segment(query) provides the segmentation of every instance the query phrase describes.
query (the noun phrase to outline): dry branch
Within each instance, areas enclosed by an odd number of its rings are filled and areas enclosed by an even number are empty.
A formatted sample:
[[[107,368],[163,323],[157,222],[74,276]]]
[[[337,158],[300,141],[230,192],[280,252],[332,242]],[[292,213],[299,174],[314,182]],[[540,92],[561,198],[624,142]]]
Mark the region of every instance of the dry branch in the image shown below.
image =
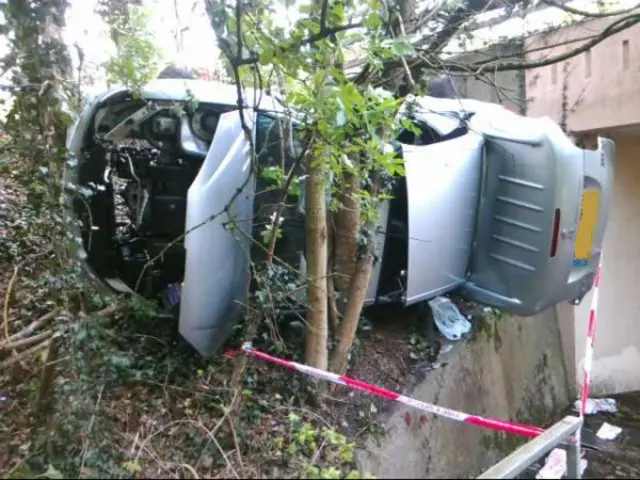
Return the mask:
[[[42,316],[20,331],[0,343],[0,350],[5,349],[15,342],[24,338],[31,336],[36,331],[46,325],[59,314],[61,313],[62,309],[58,308]]]
[[[50,344],[48,339],[30,348],[1,362],[0,363],[0,371],[1,371],[25,359],[31,355],[45,348]]]
[[[446,68],[452,71],[467,71],[470,69],[478,69],[478,71],[485,67],[493,68],[496,71],[523,70],[542,67],[567,60],[584,52],[596,46],[608,38],[633,26],[640,23],[640,14],[631,14],[612,23],[602,30],[599,34],[592,36],[590,40],[575,48],[566,52],[545,58],[546,59],[518,62],[504,62],[500,56],[494,57],[477,62],[472,62],[465,65],[443,61],[438,62],[437,68]],[[421,52],[428,56],[433,54],[425,49]]]
[[[10,342],[4,343],[0,345],[0,354],[7,353],[12,350],[18,350],[22,348],[29,347],[40,342],[49,338],[54,334],[54,330],[48,330],[41,333],[18,340],[14,342]]]
[[[630,13],[639,8],[638,5],[626,9],[609,12],[591,12],[579,9],[574,8],[569,5],[563,4],[554,0],[543,0],[543,4],[544,3],[550,6],[558,8],[566,12],[571,14],[589,18],[605,18],[620,15],[626,14]]]
[[[37,334],[34,333],[43,328],[62,312],[62,308],[57,308],[42,316],[20,331],[0,343],[0,354],[34,345],[53,336],[55,332],[51,329]],[[127,307],[122,304],[116,304],[104,308],[92,314],[100,317],[108,317],[123,310]]]
[[[103,317],[108,317],[121,312],[126,309],[126,304],[115,304],[104,308],[96,312],[91,314],[92,316]]]
[[[49,340],[45,363],[42,371],[40,385],[37,402],[37,409],[40,414],[45,413],[47,409],[53,405],[53,384],[55,377],[56,361],[58,357],[59,345],[59,336],[55,335]]]
[[[9,305],[11,296],[12,288],[18,273],[19,265],[17,265],[14,270],[13,274],[8,284],[5,296],[4,309],[3,313],[5,338],[8,339],[9,337],[8,314],[9,312]]]

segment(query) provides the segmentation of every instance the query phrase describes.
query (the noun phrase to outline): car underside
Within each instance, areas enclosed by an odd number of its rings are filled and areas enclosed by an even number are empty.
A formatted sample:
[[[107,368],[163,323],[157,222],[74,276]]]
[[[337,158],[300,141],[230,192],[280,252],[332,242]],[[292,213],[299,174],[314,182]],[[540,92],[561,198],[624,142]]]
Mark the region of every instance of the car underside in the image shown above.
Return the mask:
[[[248,95],[240,115],[235,87],[196,80],[165,79],[150,83],[137,99],[124,88],[111,90],[95,97],[87,105],[69,134],[68,147],[77,162],[66,171],[69,210],[75,220],[79,258],[87,272],[110,291],[133,293],[162,302],[167,311],[180,318],[180,332],[201,354],[210,355],[224,342],[242,312],[251,274],[250,262],[265,253],[251,241],[272,219],[282,193],[270,187],[268,176],[253,174],[250,145],[254,143],[261,172],[283,161],[290,168],[299,145],[282,157],[278,154],[282,139],[275,125],[283,110],[267,95]],[[394,147],[405,163],[406,176],[395,180],[391,199],[383,204],[376,229],[376,258],[365,303],[415,304],[460,287],[473,300],[521,315],[530,315],[561,301],[579,301],[590,288],[605,232],[611,192],[614,144],[602,138],[597,151],[579,150],[551,120],[524,118],[492,104],[425,97],[417,100],[411,119],[420,133],[402,131]],[[286,197],[282,238],[277,243],[277,257],[304,272],[304,201],[300,193]],[[294,308],[305,309],[299,292],[285,299]],[[582,217],[596,215],[588,223]]]

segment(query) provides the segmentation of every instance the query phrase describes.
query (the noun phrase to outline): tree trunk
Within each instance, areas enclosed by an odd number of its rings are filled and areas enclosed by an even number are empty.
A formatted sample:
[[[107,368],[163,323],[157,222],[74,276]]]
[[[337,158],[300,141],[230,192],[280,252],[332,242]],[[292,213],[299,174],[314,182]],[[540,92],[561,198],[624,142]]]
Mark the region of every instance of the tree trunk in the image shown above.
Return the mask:
[[[306,357],[306,363],[311,366],[326,370],[328,363],[327,260],[327,227],[325,189],[325,168],[322,159],[310,153],[307,159],[306,212],[306,254],[308,282],[307,287],[308,311],[307,316]]]
[[[366,296],[372,267],[372,258],[369,253],[359,259],[356,263],[356,267],[351,282],[347,304],[342,321],[340,329],[338,345],[332,356],[331,365],[331,371],[335,373],[342,374],[346,373],[348,365],[349,353],[354,342],[361,313]]]
[[[361,212],[359,195],[360,184],[359,177],[347,173],[344,178],[342,190],[338,197],[341,207],[338,213],[334,217],[334,239],[335,243],[334,258],[334,284],[337,291],[343,294],[347,295],[356,264],[356,257],[357,243],[360,226],[360,216]]]
[[[337,271],[334,278],[336,290],[344,294],[348,294],[337,338],[338,345],[332,355],[331,370],[343,375],[347,370],[349,353],[354,342],[361,313],[366,298],[372,267],[372,247],[361,258],[357,259],[357,243],[361,225],[360,218],[361,213],[360,200],[357,196],[361,185],[359,178],[348,175],[344,179],[340,199],[342,207],[336,217],[334,238],[335,244],[334,263]],[[405,95],[415,88],[414,74],[404,61],[403,65],[383,73],[389,91]],[[413,33],[415,22],[415,0],[395,0],[399,16],[394,22],[393,28],[396,36]],[[366,228],[373,229],[373,225],[367,225]],[[374,197],[378,187],[374,186]]]
[[[373,252],[376,244],[371,244],[359,259],[357,256],[357,249],[354,253],[355,267],[350,280],[347,299],[337,340],[338,344],[332,355],[331,364],[331,371],[341,374],[346,373],[349,353],[354,342],[361,313],[365,302],[372,269]],[[374,198],[378,194],[380,178],[374,175],[373,186],[371,193]],[[375,224],[368,221],[364,228],[372,232]],[[356,235],[359,234],[360,224],[360,218],[356,218]]]

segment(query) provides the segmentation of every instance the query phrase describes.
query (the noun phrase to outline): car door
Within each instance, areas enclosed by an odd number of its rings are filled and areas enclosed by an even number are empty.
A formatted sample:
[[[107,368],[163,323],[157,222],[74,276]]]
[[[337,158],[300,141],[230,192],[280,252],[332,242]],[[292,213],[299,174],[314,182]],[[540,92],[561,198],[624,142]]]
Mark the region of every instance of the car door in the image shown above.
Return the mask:
[[[552,120],[545,118],[527,118],[506,112],[500,115],[479,113],[471,120],[471,128],[482,133],[485,138],[483,157],[483,174],[481,195],[469,275],[463,289],[467,296],[481,303],[523,316],[532,315],[561,301],[579,301],[591,287],[603,242],[610,204],[615,146],[609,139],[600,139],[597,151],[579,149]]]
[[[410,305],[452,290],[465,281],[473,237],[480,185],[483,137],[474,132],[468,131],[459,136],[427,145],[402,145],[406,177],[408,220],[408,249],[405,303]]]
[[[182,336],[204,356],[212,355],[228,337],[234,324],[240,319],[248,287],[254,192],[254,179],[252,165],[251,145],[243,129],[238,110],[221,114],[216,132],[202,167],[188,191],[187,202],[185,246],[186,252],[185,273],[181,291],[179,330]],[[244,115],[246,121],[253,123],[253,117],[246,111]]]

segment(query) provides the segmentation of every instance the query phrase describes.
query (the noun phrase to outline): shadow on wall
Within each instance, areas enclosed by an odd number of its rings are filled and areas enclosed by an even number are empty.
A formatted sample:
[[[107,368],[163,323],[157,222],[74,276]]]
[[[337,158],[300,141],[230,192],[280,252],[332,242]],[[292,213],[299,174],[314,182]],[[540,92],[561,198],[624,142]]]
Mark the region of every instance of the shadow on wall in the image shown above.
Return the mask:
[[[504,316],[490,322],[491,326],[476,334],[475,338],[451,351],[447,367],[427,373],[426,379],[403,393],[418,399],[470,413],[541,426],[569,403],[567,379],[558,325],[554,309],[549,310],[538,315],[526,318]],[[403,406],[393,408],[386,422],[387,433],[378,443],[372,439],[368,440],[367,447],[359,452],[358,459],[361,471],[371,472],[379,478],[474,478],[527,440],[501,434],[474,426],[429,416],[426,423],[417,421],[420,414]],[[414,422],[407,422],[407,418],[415,418]]]

